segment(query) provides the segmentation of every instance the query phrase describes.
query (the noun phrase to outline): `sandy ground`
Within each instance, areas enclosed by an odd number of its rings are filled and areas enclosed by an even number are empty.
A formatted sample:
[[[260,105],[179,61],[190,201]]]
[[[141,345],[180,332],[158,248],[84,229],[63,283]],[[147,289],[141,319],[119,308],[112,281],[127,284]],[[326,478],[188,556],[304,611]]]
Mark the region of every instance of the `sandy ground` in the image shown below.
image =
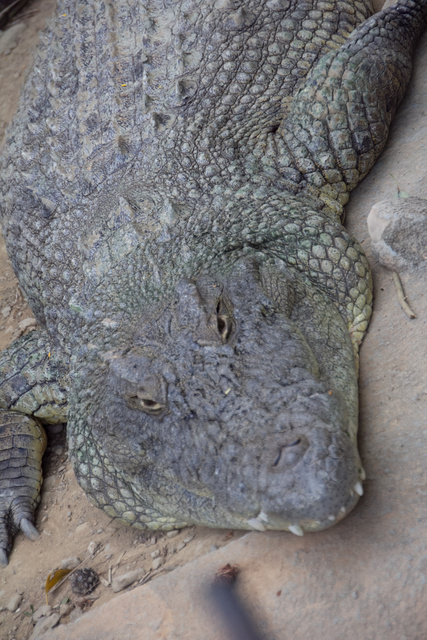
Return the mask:
[[[426,414],[426,302],[423,297],[424,281],[416,274],[403,275],[407,292],[419,318],[410,322],[399,308],[391,275],[372,260],[365,218],[375,200],[396,196],[396,179],[401,190],[426,198],[425,142],[427,137],[426,92],[421,89],[405,101],[391,138],[403,142],[391,144],[353,199],[348,211],[349,226],[363,244],[374,267],[376,304],[371,327],[362,349],[361,366],[361,450],[367,471],[366,495],[358,509],[336,528],[341,534],[325,532],[318,536],[319,546],[331,546],[337,534],[343,545],[353,534],[352,542],[365,535],[391,558],[395,552],[395,572],[410,580],[411,572],[418,579],[421,564],[427,581],[427,539],[425,535],[426,511],[418,505],[426,502],[425,460],[419,455],[427,437]],[[145,579],[152,579],[188,562],[237,540],[242,533],[193,528],[184,530],[172,538],[162,534],[145,534],[113,524],[108,517],[91,505],[76,482],[67,459],[64,429],[52,429],[45,463],[42,502],[37,514],[36,524],[42,536],[33,544],[18,534],[9,566],[0,570],[0,638],[26,640],[33,629],[32,613],[46,602],[45,582],[49,573],[60,566],[64,558],[77,557],[100,574],[104,582],[87,598],[75,597],[67,581],[49,596],[49,604],[58,611],[61,603],[62,622],[75,619],[88,609],[94,609],[114,597],[109,580],[137,567],[145,569]],[[7,30],[0,34],[0,138],[16,109],[20,88],[36,42],[38,32],[54,9],[53,0],[33,1]],[[31,314],[18,287],[6,255],[4,244],[0,241],[0,350],[24,332],[34,328]],[[427,637],[427,624],[418,632],[404,633],[406,612],[416,618],[422,597],[422,588],[413,601],[404,595],[395,634],[391,623],[389,638],[416,640]],[[372,571],[364,584],[350,593],[368,592],[389,561],[372,550]],[[377,605],[379,620],[390,607],[380,599],[387,596],[381,592]],[[17,611],[9,611],[6,607],[16,595],[21,597]],[[386,635],[352,635],[358,638],[382,638]],[[293,539],[288,548],[291,555],[298,542]],[[311,577],[317,571],[307,564],[305,568]],[[390,584],[401,579],[390,572]],[[424,45],[424,67],[427,59],[427,49]],[[294,639],[309,636],[293,634]],[[420,58],[417,70],[423,66]]]

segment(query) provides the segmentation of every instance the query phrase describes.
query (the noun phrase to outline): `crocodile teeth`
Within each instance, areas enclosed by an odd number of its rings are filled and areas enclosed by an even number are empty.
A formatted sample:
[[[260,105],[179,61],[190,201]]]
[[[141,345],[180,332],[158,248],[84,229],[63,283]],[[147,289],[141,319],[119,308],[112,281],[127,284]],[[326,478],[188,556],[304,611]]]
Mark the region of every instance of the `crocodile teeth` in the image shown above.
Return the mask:
[[[341,514],[342,513],[345,513],[346,511],[345,505],[344,507],[343,505],[340,509]]]
[[[296,524],[294,525],[290,525],[288,528],[289,532],[290,532],[298,536],[303,536],[304,534],[304,532],[300,525]]]
[[[264,531],[266,530],[264,525],[262,521],[258,517],[247,520],[247,524],[252,528],[259,531]]]
[[[336,520],[336,517],[333,515],[329,515],[328,518],[328,520],[332,522]]]
[[[354,490],[359,496],[363,496],[364,490],[363,492],[363,487],[360,481],[359,481],[353,486]]]
[[[360,478],[363,482],[366,478],[366,473],[363,467],[361,467],[359,472]]]

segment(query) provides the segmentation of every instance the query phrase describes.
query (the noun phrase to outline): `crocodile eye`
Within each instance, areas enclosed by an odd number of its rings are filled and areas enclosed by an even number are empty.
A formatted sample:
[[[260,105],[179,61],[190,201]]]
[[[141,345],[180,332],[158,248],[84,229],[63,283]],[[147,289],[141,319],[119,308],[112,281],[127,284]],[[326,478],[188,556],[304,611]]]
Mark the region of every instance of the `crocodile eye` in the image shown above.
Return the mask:
[[[149,398],[145,398],[136,396],[132,396],[128,398],[127,404],[131,409],[142,410],[147,413],[154,414],[160,413],[164,409],[164,405],[153,400]]]
[[[140,398],[142,399],[139,399],[140,404],[143,409],[150,412],[156,412],[160,411],[163,407],[161,404],[152,400],[148,399]]]

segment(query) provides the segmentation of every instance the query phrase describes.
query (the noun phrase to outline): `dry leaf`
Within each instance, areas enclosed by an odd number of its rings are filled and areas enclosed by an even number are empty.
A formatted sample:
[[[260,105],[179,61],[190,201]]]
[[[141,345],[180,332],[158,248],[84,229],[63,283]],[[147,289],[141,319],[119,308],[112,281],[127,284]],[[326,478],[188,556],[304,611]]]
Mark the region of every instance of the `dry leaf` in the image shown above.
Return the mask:
[[[220,569],[216,573],[214,581],[214,584],[221,584],[232,585],[236,581],[237,575],[239,571],[239,565],[232,565],[228,563]]]
[[[47,605],[48,603],[48,592],[72,571],[69,569],[57,569],[50,573],[47,578],[45,586],[46,600]]]

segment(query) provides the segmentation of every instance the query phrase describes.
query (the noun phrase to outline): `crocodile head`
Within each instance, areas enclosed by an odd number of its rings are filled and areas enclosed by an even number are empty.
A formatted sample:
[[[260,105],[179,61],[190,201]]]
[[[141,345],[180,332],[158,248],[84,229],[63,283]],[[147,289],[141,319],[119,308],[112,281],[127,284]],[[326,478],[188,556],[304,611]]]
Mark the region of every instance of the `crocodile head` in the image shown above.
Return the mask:
[[[242,260],[229,273],[179,282],[173,300],[147,321],[142,318],[133,329],[132,341],[126,348],[94,356],[91,372],[79,376],[84,382],[71,410],[75,466],[85,488],[106,511],[127,521],[157,527],[172,523],[194,523],[218,527],[290,530],[297,534],[329,527],[352,509],[362,491],[360,480],[361,470],[355,435],[357,389],[353,350],[346,326],[335,307],[321,297],[309,297],[298,275]],[[94,444],[104,469],[91,469],[97,456],[91,455],[88,441]],[[114,487],[105,490],[105,477],[113,476]],[[104,477],[101,493],[96,490],[98,477]],[[85,421],[85,437],[76,437]],[[150,504],[160,513],[151,517]],[[320,327],[314,336],[307,327]],[[78,418],[86,411],[91,411],[90,417]]]

